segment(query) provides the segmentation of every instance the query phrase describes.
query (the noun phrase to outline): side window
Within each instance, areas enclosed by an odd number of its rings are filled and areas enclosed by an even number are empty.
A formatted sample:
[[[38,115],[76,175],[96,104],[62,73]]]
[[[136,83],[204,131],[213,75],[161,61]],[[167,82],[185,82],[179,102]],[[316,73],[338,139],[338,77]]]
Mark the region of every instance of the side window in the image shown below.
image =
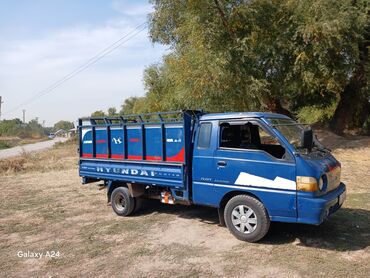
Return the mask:
[[[239,142],[240,126],[238,125],[231,125],[227,123],[222,123],[220,126],[220,147],[223,148],[239,148]]]
[[[263,145],[280,145],[279,141],[274,137],[272,136],[262,128],[259,128],[259,133],[262,146]]]
[[[231,148],[240,149],[259,150],[264,151],[275,157],[275,158],[282,159],[285,153],[285,149],[274,136],[272,136],[265,130],[261,126],[249,122],[241,124],[234,124],[232,122],[228,123],[222,123],[220,126],[220,148]]]
[[[259,126],[258,127],[259,134],[260,140],[260,145],[259,149],[260,149],[279,159],[283,158],[286,152],[285,148],[281,145],[277,138],[271,135],[263,128]]]
[[[197,144],[197,148],[205,148],[203,149],[209,148],[210,144],[211,135],[212,125],[211,123],[203,123],[200,125],[199,132],[198,140]]]

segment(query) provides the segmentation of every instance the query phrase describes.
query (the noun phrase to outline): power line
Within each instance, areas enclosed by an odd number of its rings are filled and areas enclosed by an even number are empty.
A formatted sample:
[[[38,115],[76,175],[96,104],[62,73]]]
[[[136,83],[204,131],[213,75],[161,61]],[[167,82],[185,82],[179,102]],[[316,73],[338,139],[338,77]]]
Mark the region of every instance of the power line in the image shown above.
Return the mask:
[[[136,27],[131,31],[109,46],[95,55],[86,62],[74,70],[45,89],[39,92],[31,98],[20,104],[6,113],[10,113],[18,109],[22,106],[26,105],[43,96],[47,94],[55,89],[81,72],[88,68],[112,52],[134,37],[141,32],[146,29],[145,22]],[[134,33],[135,30],[139,30],[138,31]]]
[[[45,95],[49,93],[69,80],[96,63],[103,58],[133,38],[147,28],[145,21],[137,26],[132,30],[110,45],[96,54],[85,62],[85,63],[81,65],[69,73],[46,88],[42,90],[37,93],[32,97],[20,104],[5,113],[8,114],[18,109],[23,106],[28,104]]]

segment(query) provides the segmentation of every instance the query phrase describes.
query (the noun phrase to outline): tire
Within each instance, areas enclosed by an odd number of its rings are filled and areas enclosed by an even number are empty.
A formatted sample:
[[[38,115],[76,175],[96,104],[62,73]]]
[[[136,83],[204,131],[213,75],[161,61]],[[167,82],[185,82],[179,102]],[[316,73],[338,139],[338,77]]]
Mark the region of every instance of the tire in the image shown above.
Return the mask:
[[[125,187],[118,187],[113,190],[113,191],[111,195],[111,205],[115,213],[120,216],[127,216],[131,214],[133,212],[134,208],[134,199],[135,198],[131,197],[129,190]]]
[[[263,238],[267,233],[269,229],[270,224],[270,220],[266,210],[262,203],[256,199],[250,196],[246,195],[237,195],[228,201],[225,207],[224,216],[226,225],[231,233],[237,238],[244,241],[251,242],[256,242]]]
[[[143,198],[139,197],[135,197],[134,200],[134,205],[135,203],[133,213],[136,214],[142,207],[143,202]]]

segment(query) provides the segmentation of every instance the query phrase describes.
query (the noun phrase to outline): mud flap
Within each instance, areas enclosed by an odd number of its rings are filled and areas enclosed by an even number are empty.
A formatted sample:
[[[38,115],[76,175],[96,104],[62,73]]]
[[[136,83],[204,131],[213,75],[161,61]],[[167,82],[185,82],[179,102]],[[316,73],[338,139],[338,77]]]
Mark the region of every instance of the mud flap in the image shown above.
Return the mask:
[[[107,181],[106,185],[107,187],[107,201],[108,205],[110,202],[110,198],[112,193],[115,188],[115,186],[113,186],[113,182],[111,181]]]
[[[226,225],[224,217],[224,207],[222,207],[218,208],[218,209],[219,225],[223,227],[226,227]]]

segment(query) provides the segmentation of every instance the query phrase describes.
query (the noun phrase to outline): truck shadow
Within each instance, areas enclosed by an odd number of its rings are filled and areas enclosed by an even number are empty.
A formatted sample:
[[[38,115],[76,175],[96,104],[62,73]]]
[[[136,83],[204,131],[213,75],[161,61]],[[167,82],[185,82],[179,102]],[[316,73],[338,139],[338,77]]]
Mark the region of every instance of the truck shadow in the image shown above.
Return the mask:
[[[361,209],[342,208],[328,220],[318,226],[299,224],[272,222],[268,233],[265,238],[258,243],[262,244],[273,245],[292,244],[300,246],[339,251],[354,251],[364,249],[370,245],[370,211]],[[219,226],[217,209],[213,208],[197,206],[185,206],[177,205],[173,206],[161,204],[157,201],[146,201],[144,207],[136,216],[152,214],[154,212],[175,215],[181,218],[188,219],[193,219],[197,221],[211,225]]]
[[[153,212],[160,213],[175,215],[181,218],[188,219],[193,219],[203,223],[218,225],[219,223],[217,209],[208,207],[199,206],[191,205],[193,206],[179,205],[169,205],[160,203],[158,200],[145,200],[143,207],[139,212],[134,215],[137,216],[152,214]]]
[[[298,246],[302,246],[339,251],[352,251],[361,250],[369,246],[370,246],[370,211],[361,209],[342,208],[338,212],[325,222],[318,226],[300,224],[280,223],[275,222],[271,224],[269,234],[260,242],[266,244],[279,244],[292,243]]]

